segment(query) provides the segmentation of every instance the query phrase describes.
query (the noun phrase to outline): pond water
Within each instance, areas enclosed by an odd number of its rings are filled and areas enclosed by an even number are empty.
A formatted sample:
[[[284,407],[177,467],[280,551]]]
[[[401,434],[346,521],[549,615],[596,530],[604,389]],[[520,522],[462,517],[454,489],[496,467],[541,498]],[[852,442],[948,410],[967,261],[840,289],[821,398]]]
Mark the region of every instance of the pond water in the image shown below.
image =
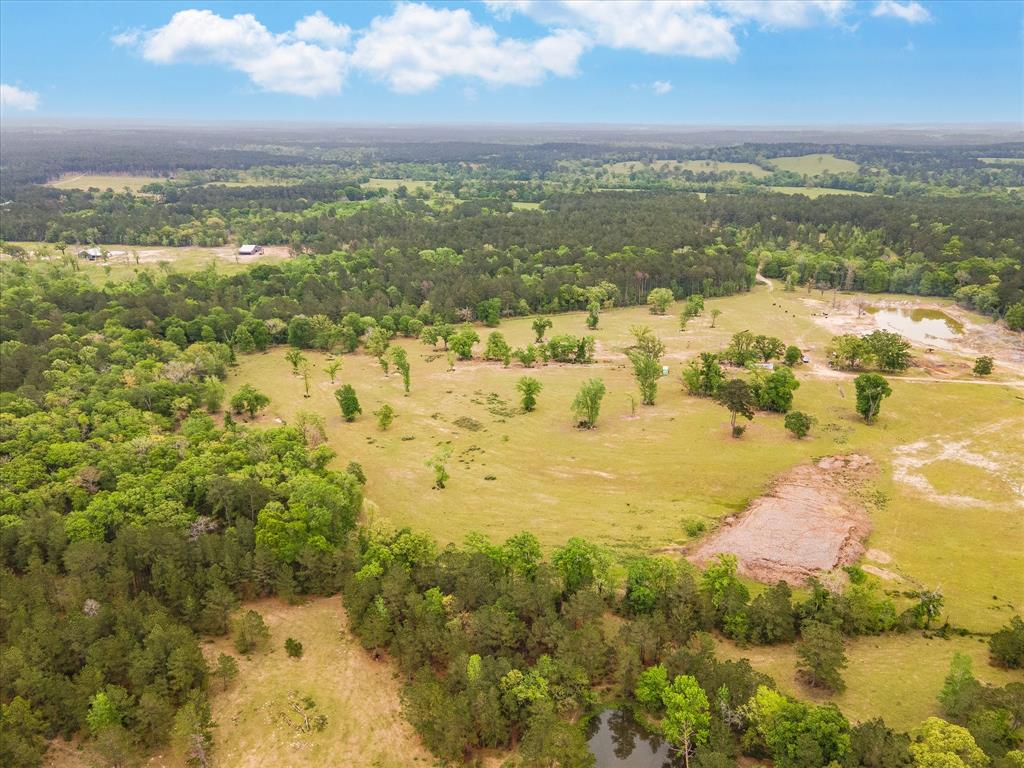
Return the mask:
[[[670,758],[668,744],[656,735],[648,734],[626,711],[609,709],[602,712],[592,719],[588,727],[588,747],[596,759],[595,768],[674,768],[675,764]]]
[[[915,309],[898,308],[894,309],[870,307],[865,310],[872,314],[877,325],[881,329],[895,332],[912,341],[927,345],[936,341],[950,341],[963,333],[964,329],[961,323],[940,310],[919,308]]]

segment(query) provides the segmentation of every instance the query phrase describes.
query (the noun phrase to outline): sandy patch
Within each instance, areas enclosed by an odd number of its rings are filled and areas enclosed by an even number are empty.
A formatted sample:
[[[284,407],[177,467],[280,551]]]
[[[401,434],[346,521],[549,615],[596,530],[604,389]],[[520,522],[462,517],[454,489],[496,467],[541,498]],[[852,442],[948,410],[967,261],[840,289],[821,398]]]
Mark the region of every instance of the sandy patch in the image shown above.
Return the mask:
[[[967,356],[990,355],[1001,365],[1015,371],[1024,371],[1024,336],[1009,330],[1001,324],[989,321],[954,304],[944,304],[912,299],[900,300],[876,298],[867,295],[840,299],[833,308],[831,300],[806,297],[800,299],[810,310],[813,321],[835,335],[848,334],[864,335],[880,329],[876,315],[862,310],[862,306],[891,310],[938,310],[962,325],[962,333],[951,339],[929,338],[927,344],[912,340],[919,354],[921,348],[930,347],[958,353]],[[927,359],[920,361],[930,368]],[[941,375],[943,371],[935,370]]]
[[[781,477],[770,492],[754,500],[743,515],[729,521],[687,556],[691,561],[704,565],[721,552],[737,555],[741,574],[769,583],[782,579],[794,585],[802,584],[808,577],[821,575],[858,560],[864,552],[863,542],[870,531],[870,524],[866,513],[853,497],[856,490],[873,468],[871,460],[861,454],[825,457],[814,464],[798,466]]]
[[[1019,464],[1011,457],[973,449],[971,440],[952,441],[938,436],[895,447],[892,452],[893,477],[897,481],[914,489],[934,502],[944,505],[965,508],[976,508],[991,507],[991,502],[963,493],[940,493],[922,471],[926,467],[938,461],[956,462],[977,468],[989,473],[1007,485],[1010,491],[1007,501],[1019,507],[1024,507],[1024,483],[1009,472],[1010,468]]]

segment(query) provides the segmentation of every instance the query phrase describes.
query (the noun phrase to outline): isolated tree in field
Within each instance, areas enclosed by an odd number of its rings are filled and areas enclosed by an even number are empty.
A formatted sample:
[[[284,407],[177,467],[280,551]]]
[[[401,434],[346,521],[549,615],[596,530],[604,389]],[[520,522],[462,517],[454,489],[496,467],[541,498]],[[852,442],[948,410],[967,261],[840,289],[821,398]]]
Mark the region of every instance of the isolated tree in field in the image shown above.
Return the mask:
[[[701,397],[715,397],[725,381],[725,375],[716,354],[707,352],[702,352],[698,360],[692,360],[682,373],[683,382],[689,394]]]
[[[304,398],[310,398],[311,371],[309,365],[305,364],[302,369],[302,373],[304,384]]]
[[[499,332],[496,331],[489,334],[484,354],[485,360],[501,361],[507,368],[511,359],[512,351],[504,336]]]
[[[583,383],[572,404],[572,408],[578,427],[589,429],[594,427],[600,411],[601,402],[606,392],[606,388],[601,379],[588,379]]]
[[[541,384],[537,379],[527,376],[519,378],[516,387],[521,396],[521,404],[524,411],[529,412],[535,410],[537,397],[542,388]]]
[[[697,317],[703,312],[705,304],[703,295],[699,294],[694,294],[686,297],[686,307],[685,311],[688,312],[691,317]]]
[[[536,337],[535,342],[540,343],[543,339],[546,331],[553,327],[553,323],[548,317],[536,317],[532,323],[532,329],[534,330]]]
[[[249,384],[245,384],[239,390],[230,400],[230,405],[235,413],[247,412],[250,418],[254,418],[257,413],[267,407],[270,401],[269,397],[262,393]]]
[[[219,654],[215,673],[216,677],[221,681],[223,689],[226,690],[232,681],[237,677],[239,669],[237,661],[233,656],[223,653]]]
[[[331,383],[335,383],[337,373],[342,369],[342,362],[339,360],[334,360],[324,368],[325,372],[329,375]]]
[[[452,448],[449,444],[439,448],[437,452],[425,464],[434,471],[434,489],[444,489],[450,476],[447,470],[447,464],[452,452]]]
[[[786,348],[783,360],[786,365],[792,367],[800,363],[802,359],[802,353],[799,347],[791,345]]]
[[[662,372],[662,368],[660,360],[665,350],[665,346],[649,328],[644,326],[635,326],[630,329],[634,339],[634,345],[627,353],[634,369],[634,375],[637,381],[641,394],[643,405],[654,405],[657,391],[657,384]]]
[[[713,328],[715,327],[717,318],[721,316],[723,310],[716,308],[712,308],[710,311],[711,323],[710,327]]]
[[[800,439],[806,436],[809,432],[812,425],[812,421],[811,417],[804,413],[799,411],[791,411],[785,415],[784,427],[791,432],[796,438]]]
[[[262,616],[254,610],[249,610],[244,613],[239,621],[234,642],[236,650],[240,653],[247,654],[256,649],[261,648],[269,638],[270,634]]]
[[[674,299],[672,291],[667,288],[654,288],[648,295],[647,300],[652,314],[665,314],[669,305]]]
[[[376,358],[386,376],[389,374],[389,370],[390,360],[387,354],[390,344],[390,333],[384,328],[379,326],[372,329],[367,337],[366,346],[367,352]]]
[[[795,648],[797,659],[796,665],[798,675],[811,687],[821,687],[836,692],[841,692],[846,688],[841,673],[847,664],[842,637],[838,630],[827,624],[815,621],[806,621],[801,628],[801,638]]]
[[[362,412],[354,387],[348,383],[335,390],[335,396],[341,410],[344,420],[348,422],[354,421],[355,417]]]
[[[827,356],[834,365],[842,369],[855,369],[861,366],[870,356],[870,350],[866,342],[860,337],[850,334],[844,334],[834,338],[827,349]]]
[[[285,639],[284,647],[287,655],[291,658],[301,658],[304,652],[303,644],[299,641],[291,637]]]
[[[789,367],[780,367],[770,373],[765,374],[757,370],[752,387],[756,401],[760,409],[781,413],[785,413],[789,411],[792,405],[794,392],[800,385]]]
[[[472,354],[473,346],[480,341],[479,335],[473,330],[467,327],[457,333],[450,338],[448,343],[452,350],[460,360],[468,360],[472,358]]]
[[[525,347],[516,349],[512,354],[525,368],[532,368],[536,362],[539,356],[538,349],[534,344],[529,344]]]
[[[753,345],[764,363],[772,359],[781,357],[784,354],[785,346],[782,341],[775,337],[763,335],[756,335],[753,340]]]
[[[1004,315],[1004,321],[1010,330],[1019,331],[1024,330],[1024,300],[1008,307]]]
[[[305,361],[306,359],[300,350],[296,348],[291,348],[285,354],[285,358],[291,365],[293,375],[298,375],[300,367]]]
[[[904,338],[898,334],[882,330],[876,330],[864,338],[869,355],[873,358],[877,367],[883,371],[896,372],[905,370],[910,366],[911,358],[910,352],[911,344]]]
[[[680,315],[679,325],[680,331],[685,331],[687,328],[689,322],[692,318],[688,308],[685,308]]]
[[[383,404],[378,410],[374,411],[374,415],[377,417],[378,427],[382,430],[387,430],[393,422],[395,414],[394,409],[388,404]]]
[[[973,374],[980,376],[986,376],[992,373],[994,366],[994,361],[992,357],[988,356],[981,356],[976,359],[973,368]]]
[[[880,411],[882,400],[892,394],[892,390],[885,378],[878,374],[872,373],[866,373],[858,376],[854,382],[856,393],[856,410],[864,419],[867,424],[873,423]]]
[[[588,305],[587,327],[591,330],[596,330],[599,324],[600,304],[597,300],[592,300]]]
[[[744,330],[733,335],[730,343],[723,353],[722,357],[737,366],[744,367],[758,359],[759,354],[755,346],[755,336],[748,330]]]
[[[411,381],[411,371],[407,353],[403,347],[396,346],[391,349],[390,354],[395,367],[399,372],[402,378],[405,396],[409,394]]]
[[[684,756],[684,764],[688,768],[690,755],[695,745],[706,743],[710,735],[710,708],[707,696],[694,677],[687,675],[679,675],[662,691],[662,699],[665,706],[665,716],[661,724],[663,733],[668,741],[676,747]]]
[[[733,437],[739,437],[743,432],[745,428],[736,424],[737,416],[742,416],[748,420],[753,420],[755,402],[752,390],[748,384],[741,379],[734,378],[722,385],[717,395],[717,400],[730,411],[731,419],[731,429]]]

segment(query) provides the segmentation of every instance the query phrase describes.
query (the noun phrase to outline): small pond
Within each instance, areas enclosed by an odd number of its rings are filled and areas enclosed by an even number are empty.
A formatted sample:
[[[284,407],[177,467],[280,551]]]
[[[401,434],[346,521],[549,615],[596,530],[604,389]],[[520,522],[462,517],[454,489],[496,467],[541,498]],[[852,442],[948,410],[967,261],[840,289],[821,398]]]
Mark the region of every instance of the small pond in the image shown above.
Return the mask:
[[[610,709],[602,712],[593,718],[588,727],[588,747],[596,759],[595,768],[674,768],[675,762],[670,758],[668,744],[658,736],[647,733],[627,711]]]
[[[872,314],[877,325],[881,329],[895,332],[914,342],[926,345],[937,341],[950,341],[964,332],[963,324],[938,309],[908,309],[898,308],[894,309],[870,307],[866,311]]]

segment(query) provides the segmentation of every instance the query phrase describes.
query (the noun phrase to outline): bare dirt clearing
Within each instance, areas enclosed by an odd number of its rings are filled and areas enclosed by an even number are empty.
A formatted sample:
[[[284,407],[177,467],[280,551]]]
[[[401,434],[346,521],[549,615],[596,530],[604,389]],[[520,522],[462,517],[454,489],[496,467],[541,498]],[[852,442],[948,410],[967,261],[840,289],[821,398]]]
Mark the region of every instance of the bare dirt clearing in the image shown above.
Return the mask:
[[[896,330],[915,344],[922,366],[940,376],[962,374],[965,370],[946,370],[940,355],[922,354],[922,350],[938,350],[966,355],[990,355],[996,360],[997,370],[1001,367],[1024,375],[1024,337],[989,319],[970,312],[950,302],[884,298],[871,295],[855,295],[841,298],[833,307],[832,301],[824,298],[801,298],[802,303],[811,310],[813,321],[833,334],[866,334],[879,329]],[[923,326],[920,334],[915,334],[913,312],[947,317],[956,327],[956,332],[947,337],[928,335]],[[884,319],[897,312],[908,315],[908,320],[897,327],[889,327]]]
[[[771,583],[781,579],[798,586],[810,576],[822,575],[844,565],[856,562],[865,553],[863,542],[871,531],[868,516],[854,497],[857,490],[873,469],[871,459],[859,454],[824,458],[813,464],[799,466],[782,476],[770,492],[754,500],[742,516],[726,521],[722,528],[699,545],[688,557],[696,563],[705,564],[721,552],[736,555],[740,572],[749,577]]]

